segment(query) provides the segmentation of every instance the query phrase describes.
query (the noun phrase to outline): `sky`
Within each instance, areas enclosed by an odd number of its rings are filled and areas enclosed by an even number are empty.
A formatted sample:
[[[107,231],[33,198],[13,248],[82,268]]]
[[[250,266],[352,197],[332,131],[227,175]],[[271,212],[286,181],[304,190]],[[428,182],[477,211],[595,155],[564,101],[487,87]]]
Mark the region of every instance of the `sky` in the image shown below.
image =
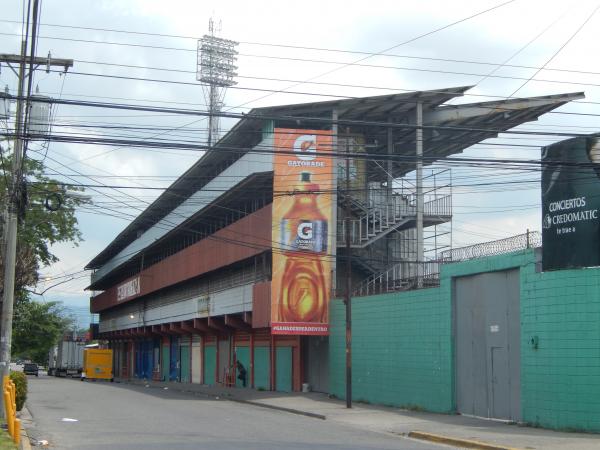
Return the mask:
[[[58,2],[43,1],[37,55],[74,59],[74,67],[66,74],[37,72],[34,81],[39,93],[56,98],[200,109],[206,108],[201,85],[196,81],[197,39],[207,32],[212,17],[221,37],[239,42],[237,85],[226,93],[224,109],[243,113],[254,107],[327,100],[341,96],[354,97],[472,85],[476,86],[455,103],[585,91],[586,99],[569,104],[533,123],[522,125],[519,129],[584,133],[599,132],[600,74],[597,1],[499,0],[457,1],[339,1],[319,2],[243,1],[65,0]],[[452,245],[456,247],[498,239],[540,229],[540,193],[538,184],[467,187],[478,180],[538,180],[539,174],[471,168],[454,168]],[[84,240],[79,245],[61,244],[52,248],[61,261],[43,269],[38,292],[48,289],[41,300],[61,300],[77,317],[82,326],[89,321],[88,275],[79,271],[161,192],[146,189],[86,190],[95,204],[76,213]],[[166,187],[203,155],[199,152],[56,143],[34,145],[29,156],[44,160],[49,175],[65,181],[137,187]],[[53,132],[127,138],[178,139],[205,143],[206,122],[201,118],[132,111],[53,105]],[[504,135],[488,142],[504,145],[471,147],[462,156],[478,158],[539,159],[539,148],[563,137]],[[1,0],[0,54],[19,52],[23,1]],[[0,85],[16,94],[16,77],[4,64],[0,73]],[[72,281],[50,288],[59,281],[67,274],[75,274]],[[146,128],[134,130],[107,128],[116,125]],[[236,122],[222,119],[224,132]],[[463,21],[468,17],[499,5],[495,9]]]

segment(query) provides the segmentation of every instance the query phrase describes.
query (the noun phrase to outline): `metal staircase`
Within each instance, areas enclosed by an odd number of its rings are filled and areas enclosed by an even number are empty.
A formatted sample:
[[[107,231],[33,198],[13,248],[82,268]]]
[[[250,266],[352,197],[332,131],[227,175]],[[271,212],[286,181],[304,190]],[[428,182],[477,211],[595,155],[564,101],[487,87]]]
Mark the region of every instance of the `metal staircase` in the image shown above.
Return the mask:
[[[364,248],[394,230],[409,227],[416,219],[416,199],[414,195],[393,194],[387,197],[383,204],[369,205],[354,208],[362,213],[359,217],[350,219],[350,247],[355,248]],[[424,222],[446,222],[451,215],[451,195],[439,197],[424,203]],[[345,246],[346,232],[343,220],[338,220],[338,247]]]
[[[412,261],[405,261],[396,264],[384,271],[373,275],[364,280],[354,291],[354,295],[359,296],[364,296],[404,290],[439,286],[439,275],[440,261],[432,261],[419,263]]]
[[[368,181],[366,191],[340,189],[338,193],[338,207],[337,238],[338,256],[346,255],[346,214],[350,215],[348,222],[350,250],[353,271],[356,277],[364,281],[354,285],[354,295],[360,296],[435,286],[439,284],[439,264],[440,249],[451,245],[451,231],[444,227],[452,219],[451,172],[445,169],[423,178],[423,238],[417,239],[417,205],[416,184],[406,179],[394,180],[393,189],[388,189],[387,184],[377,181]],[[417,262],[417,246],[419,242],[424,246],[423,262]],[[449,236],[450,244],[445,241]]]

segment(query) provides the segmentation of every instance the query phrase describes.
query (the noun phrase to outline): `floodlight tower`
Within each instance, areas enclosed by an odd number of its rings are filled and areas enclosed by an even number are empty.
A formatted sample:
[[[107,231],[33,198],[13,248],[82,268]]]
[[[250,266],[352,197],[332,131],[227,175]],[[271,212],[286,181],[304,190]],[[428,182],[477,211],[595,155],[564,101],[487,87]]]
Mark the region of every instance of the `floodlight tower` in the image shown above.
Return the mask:
[[[197,80],[203,83],[203,94],[209,109],[208,138],[209,148],[219,139],[219,113],[224,105],[223,101],[227,87],[235,85],[234,78],[237,74],[236,60],[238,52],[235,48],[239,43],[215,36],[215,32],[221,29],[216,30],[212,18],[209,21],[209,33],[198,40],[197,57]]]

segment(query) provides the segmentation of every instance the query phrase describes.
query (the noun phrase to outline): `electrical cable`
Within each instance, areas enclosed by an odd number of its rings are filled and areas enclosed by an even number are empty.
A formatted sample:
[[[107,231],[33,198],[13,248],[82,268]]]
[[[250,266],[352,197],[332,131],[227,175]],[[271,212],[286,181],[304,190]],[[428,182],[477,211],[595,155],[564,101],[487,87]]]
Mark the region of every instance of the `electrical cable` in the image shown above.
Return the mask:
[[[592,18],[600,8],[600,2],[594,9],[587,17],[585,20],[575,31],[553,54],[532,76],[523,83],[508,96],[512,97],[528,83],[533,80],[536,75],[542,70],[544,69],[546,65],[550,63],[578,34]]]
[[[383,122],[363,120],[340,119],[336,120],[321,117],[299,116],[280,114],[245,114],[227,112],[211,113],[219,117],[237,119],[251,119],[306,122],[328,125],[363,126],[373,127],[411,130],[421,129],[426,130],[444,130],[460,132],[468,131],[487,132],[521,135],[532,135],[566,137],[588,136],[580,133],[561,133],[542,131],[504,130],[500,128],[490,128],[466,126],[434,125],[421,125],[391,122]],[[212,114],[208,111],[200,110],[162,107],[87,101],[63,99],[36,99],[37,102],[46,103],[54,103],[75,106],[151,112],[163,112],[178,115],[193,115],[205,117]],[[494,107],[500,112],[504,111],[509,112],[520,111],[508,106],[503,107]],[[570,101],[565,98],[561,103],[566,103]],[[203,147],[208,149],[208,145]]]
[[[378,53],[384,53],[398,47],[415,41],[422,38],[451,27],[455,25],[466,21],[472,18],[477,17],[488,12],[495,10],[503,6],[513,2],[516,0],[509,0],[509,1],[502,3],[464,18],[431,31],[420,35]],[[320,77],[339,70],[344,67],[338,67],[327,72],[316,76],[306,81],[312,81]],[[242,106],[267,97],[274,94],[271,93],[247,102],[239,106]],[[358,63],[378,54],[374,53],[364,57],[356,61]],[[192,124],[198,121],[194,121],[187,125]],[[289,87],[283,90],[289,90]],[[345,66],[351,65],[350,63]],[[300,82],[295,85],[301,84]]]
[[[530,45],[536,41],[550,29],[560,20],[566,15],[567,11],[571,10],[573,7],[572,5],[568,8],[562,13],[553,21],[541,31],[537,34],[525,44],[512,54],[505,60],[492,69],[492,70],[480,79],[474,86],[475,87],[480,85],[484,81],[492,76],[499,70],[502,68],[507,67],[508,63],[530,46]],[[453,99],[449,100],[452,101]]]

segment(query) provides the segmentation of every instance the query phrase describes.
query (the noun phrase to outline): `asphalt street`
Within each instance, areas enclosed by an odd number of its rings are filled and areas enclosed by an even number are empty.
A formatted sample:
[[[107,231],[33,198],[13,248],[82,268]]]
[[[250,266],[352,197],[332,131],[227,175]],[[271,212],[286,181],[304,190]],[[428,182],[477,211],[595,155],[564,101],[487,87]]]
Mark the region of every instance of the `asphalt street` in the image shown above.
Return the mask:
[[[33,440],[47,440],[51,449],[113,450],[170,449],[178,450],[199,449],[262,449],[362,449],[412,449],[417,450],[450,448],[412,440],[399,436],[377,433],[307,417],[224,400],[198,396],[161,389],[104,382],[82,382],[77,380],[49,377],[41,374],[38,378],[29,376],[29,396],[26,405],[34,419],[28,431]]]

